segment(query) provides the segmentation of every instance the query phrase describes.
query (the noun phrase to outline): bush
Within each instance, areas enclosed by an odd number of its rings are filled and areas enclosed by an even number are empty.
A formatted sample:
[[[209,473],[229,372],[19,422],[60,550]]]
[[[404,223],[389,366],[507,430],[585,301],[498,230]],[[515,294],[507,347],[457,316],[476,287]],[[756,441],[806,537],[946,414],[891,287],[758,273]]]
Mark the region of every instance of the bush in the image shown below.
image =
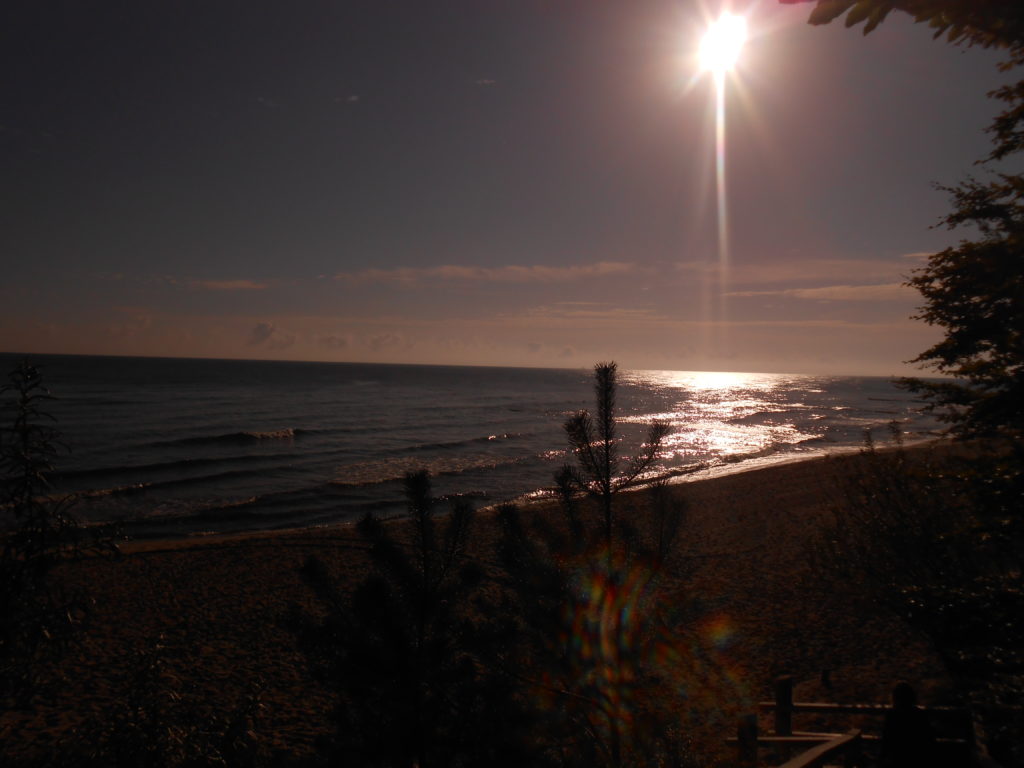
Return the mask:
[[[23,701],[32,694],[41,657],[62,647],[87,612],[88,602],[81,590],[72,593],[56,585],[51,578],[52,569],[63,559],[80,554],[83,548],[117,551],[110,539],[85,538],[79,522],[72,513],[73,497],[53,496],[48,477],[54,470],[54,461],[63,447],[51,416],[45,411],[45,403],[53,398],[43,384],[39,371],[26,360],[9,373],[9,383],[0,390],[5,397],[5,415],[11,419],[11,426],[0,431],[0,476],[2,481],[0,576],[0,695],[13,695]]]
[[[399,766],[511,765],[536,764],[536,748],[529,736],[529,719],[512,678],[499,672],[507,622],[504,615],[478,610],[482,570],[465,554],[473,516],[469,507],[457,503],[439,527],[427,473],[418,471],[405,477],[409,519],[386,525],[369,516],[359,523],[359,531],[370,550],[371,571],[349,597],[339,591],[323,561],[308,560],[302,573],[329,611],[324,619],[315,622],[305,621],[304,635],[307,652],[338,692],[337,731],[330,752],[350,765]]]
[[[902,448],[878,450],[870,439],[860,458],[859,470],[841,486],[833,522],[818,544],[819,569],[829,577],[860,584],[874,599],[900,614],[931,641],[966,697],[986,712],[993,756],[1007,765],[1021,765],[1023,757],[1013,732],[1020,727],[1020,711],[1014,708],[1024,684],[1024,554],[1019,513],[1021,470],[1015,448],[993,443],[970,445],[965,456],[939,452],[938,459]]]
[[[596,418],[582,410],[563,425],[577,466],[567,466],[556,476],[564,524],[535,515],[527,521],[513,504],[498,510],[502,529],[500,552],[512,614],[519,622],[516,647],[524,685],[544,716],[546,744],[556,745],[551,757],[562,765],[682,764],[687,758],[684,738],[679,732],[678,696],[667,681],[673,676],[661,663],[662,651],[671,645],[672,623],[656,593],[658,578],[675,544],[684,511],[659,484],[643,499],[651,505],[642,525],[635,515],[625,515],[618,493],[640,483],[653,464],[669,427],[656,421],[635,457],[622,462],[615,427],[616,365],[612,363],[595,365]]]

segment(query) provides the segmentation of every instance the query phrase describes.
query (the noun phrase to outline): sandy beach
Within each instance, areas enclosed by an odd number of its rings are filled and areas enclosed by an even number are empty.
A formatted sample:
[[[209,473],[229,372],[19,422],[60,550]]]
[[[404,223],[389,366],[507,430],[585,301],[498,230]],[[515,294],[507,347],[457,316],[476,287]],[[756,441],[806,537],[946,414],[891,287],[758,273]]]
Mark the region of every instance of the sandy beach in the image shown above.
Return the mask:
[[[289,619],[298,610],[314,615],[323,610],[298,571],[310,555],[322,559],[342,583],[354,584],[367,567],[366,547],[353,525],[282,533],[124,544],[122,558],[73,561],[60,569],[59,579],[86,588],[94,606],[77,642],[45,675],[39,694],[28,708],[6,710],[0,718],[0,742],[7,757],[39,755],[121,707],[141,653],[159,644],[168,679],[210,716],[235,709],[258,686],[261,704],[253,723],[258,742],[268,754],[292,757],[314,754],[318,737],[330,731],[331,692],[312,676]],[[659,598],[684,607],[695,637],[711,637],[720,653],[707,675],[730,683],[714,689],[725,739],[732,717],[770,694],[771,680],[781,673],[795,676],[798,699],[886,702],[893,681],[903,676],[918,683],[925,703],[939,703],[948,689],[938,657],[900,619],[866,600],[855,584],[825,587],[812,568],[812,543],[837,502],[838,478],[851,470],[858,457],[847,455],[787,464],[671,486],[671,492],[688,510],[675,554],[661,582]],[[489,544],[496,529],[493,512],[478,513],[472,555],[490,568],[495,560]],[[645,493],[638,490],[622,501],[622,511],[641,521],[648,512]],[[531,514],[558,514],[540,506]],[[680,653],[685,653],[688,639],[679,637]],[[912,450],[925,453],[935,448],[927,444]]]

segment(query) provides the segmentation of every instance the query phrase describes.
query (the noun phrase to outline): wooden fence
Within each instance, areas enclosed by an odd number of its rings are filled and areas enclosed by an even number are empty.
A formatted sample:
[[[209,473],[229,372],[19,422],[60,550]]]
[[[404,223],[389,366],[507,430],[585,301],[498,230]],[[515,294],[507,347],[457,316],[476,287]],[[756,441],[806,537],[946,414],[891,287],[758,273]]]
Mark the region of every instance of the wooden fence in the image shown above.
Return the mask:
[[[774,701],[759,702],[760,711],[774,713],[773,734],[761,736],[758,731],[758,714],[749,714],[740,719],[736,739],[729,739],[738,746],[739,765],[749,768],[757,767],[760,748],[772,748],[784,768],[813,768],[817,766],[841,764],[849,768],[864,765],[864,748],[866,743],[877,742],[879,737],[856,729],[841,733],[793,731],[793,714],[842,715],[848,717],[865,715],[882,717],[891,710],[889,706],[874,704],[843,704],[816,702],[793,702],[793,678],[786,676],[775,680]],[[960,732],[965,736],[938,738],[940,744],[956,752],[962,759],[959,763],[966,765],[971,751],[971,720],[966,710],[952,707],[922,707],[932,720],[944,722],[943,733]],[[802,750],[798,756],[791,757],[795,750]]]

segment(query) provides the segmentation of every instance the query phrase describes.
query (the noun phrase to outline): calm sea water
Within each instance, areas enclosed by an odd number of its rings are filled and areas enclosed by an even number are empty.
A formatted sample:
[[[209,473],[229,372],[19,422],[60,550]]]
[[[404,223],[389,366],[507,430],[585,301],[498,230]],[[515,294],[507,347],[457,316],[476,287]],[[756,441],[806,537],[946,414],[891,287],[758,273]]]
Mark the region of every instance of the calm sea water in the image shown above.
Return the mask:
[[[87,520],[121,520],[130,534],[145,537],[322,525],[357,519],[367,513],[389,516],[403,513],[402,480],[406,472],[422,468],[431,472],[436,496],[467,497],[477,506],[544,494],[556,470],[570,459],[561,425],[570,414],[593,403],[592,372],[567,370],[96,357],[34,356],[55,399],[48,406],[71,451],[58,458],[57,489],[80,494],[77,513]],[[624,454],[638,444],[651,418],[669,420],[674,429],[659,460],[658,474],[680,477],[744,467],[862,445],[865,428],[882,429],[895,419],[909,441],[932,434],[939,425],[916,411],[916,402],[882,378],[622,370],[618,398]],[[2,370],[11,370],[20,357],[0,355]]]

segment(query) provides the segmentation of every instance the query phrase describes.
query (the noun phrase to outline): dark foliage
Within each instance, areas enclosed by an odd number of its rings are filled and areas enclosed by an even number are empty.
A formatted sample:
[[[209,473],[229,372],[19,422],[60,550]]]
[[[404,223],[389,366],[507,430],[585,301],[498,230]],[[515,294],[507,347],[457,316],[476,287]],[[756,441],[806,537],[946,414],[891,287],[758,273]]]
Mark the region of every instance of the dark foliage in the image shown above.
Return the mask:
[[[1019,435],[1024,429],[1024,318],[1024,290],[1019,272],[1024,250],[1024,177],[1019,174],[998,174],[984,183],[971,179],[954,188],[943,188],[952,194],[954,209],[943,221],[949,228],[974,227],[980,236],[931,256],[926,266],[916,271],[908,283],[920,292],[925,302],[916,318],[945,329],[945,339],[918,355],[913,361],[952,378],[939,382],[913,378],[904,379],[901,385],[922,395],[959,436],[1007,432]],[[1024,65],[1024,4],[1014,0],[818,0],[809,20],[813,24],[826,24],[846,14],[846,26],[864,23],[864,33],[872,31],[893,10],[904,11],[953,42],[995,48],[1009,53],[1002,67],[1006,72]],[[990,95],[1007,105],[990,126],[994,146],[987,161],[1003,160],[1024,151],[1024,80],[991,91]]]
[[[945,329],[945,337],[914,360],[955,378],[938,382],[907,378],[903,385],[922,394],[959,435],[967,436],[1005,432],[1020,434],[1024,431],[1024,283],[1020,278],[1020,264],[1024,251],[1024,176],[1001,176],[1002,181],[983,184],[971,180],[951,190],[957,210],[945,219],[950,227],[973,223],[982,236],[931,256],[927,267],[917,271],[910,281],[926,300],[918,318]]]
[[[530,717],[518,697],[515,679],[501,673],[503,649],[509,627],[505,615],[470,610],[480,599],[482,570],[465,555],[473,514],[467,506],[457,504],[438,526],[427,473],[419,471],[405,478],[410,519],[400,524],[409,541],[397,540],[395,527],[367,516],[358,527],[371,552],[372,571],[349,597],[338,590],[324,563],[311,559],[303,573],[329,610],[325,619],[306,628],[306,643],[321,672],[333,682],[339,694],[336,737],[330,751],[345,765],[376,766],[536,765],[538,755],[529,735]]]
[[[54,472],[54,461],[65,448],[45,405],[54,398],[43,385],[39,371],[25,360],[9,374],[9,384],[3,387],[4,405],[12,425],[0,432],[0,469],[3,479],[3,548],[0,560],[0,683],[4,697],[24,705],[39,691],[38,672],[73,641],[88,615],[91,602],[83,589],[68,590],[53,578],[54,568],[67,558],[118,552],[109,530],[85,531],[72,511],[75,498],[54,494],[47,476]],[[31,759],[26,765],[63,767],[80,766],[251,766],[259,762],[251,725],[259,706],[257,691],[227,715],[202,707],[184,683],[167,669],[164,646],[159,641],[138,655],[123,695],[103,717],[80,727],[56,744],[50,754]]]
[[[64,558],[80,554],[83,548],[117,551],[110,540],[83,537],[81,527],[71,510],[74,499],[53,495],[47,476],[54,471],[54,461],[64,446],[44,405],[53,398],[43,385],[39,371],[26,360],[9,373],[9,383],[3,387],[5,414],[12,424],[0,431],[0,475],[2,482],[0,509],[2,548],[0,555],[0,696],[13,696],[22,701],[33,692],[38,661],[47,654],[58,651],[87,613],[88,601],[81,591],[72,593],[55,585],[50,577],[53,568]]]
[[[566,466],[556,477],[564,519],[561,524],[536,514],[526,519],[514,505],[503,506],[498,514],[502,529],[500,552],[512,614],[519,621],[517,648],[522,681],[540,708],[552,759],[563,765],[614,766],[649,764],[682,765],[689,757],[680,728],[675,692],[668,689],[659,655],[675,628],[669,607],[656,599],[657,579],[674,546],[684,512],[660,485],[651,489],[643,525],[632,515],[622,514],[626,502],[616,498],[619,491],[636,485],[652,465],[669,428],[656,422],[636,458],[620,461],[615,426],[616,365],[612,363],[595,365],[596,413],[581,411],[564,424],[578,466]]]
[[[917,318],[944,329],[944,338],[912,361],[951,377],[941,381],[908,378],[901,385],[921,395],[959,437],[998,436],[997,447],[958,467],[907,475],[901,454],[866,458],[873,477],[863,477],[862,488],[872,488],[872,498],[852,487],[850,508],[839,519],[832,546],[888,600],[902,609],[942,650],[965,691],[985,713],[995,749],[1007,764],[1024,765],[1019,736],[1024,727],[1019,710],[1005,707],[1019,702],[1024,686],[1024,628],[1024,585],[1021,578],[1024,541],[1020,511],[1024,508],[1024,454],[1019,443],[1024,430],[1024,285],[1019,271],[1024,252],[1024,175],[1001,173],[984,182],[970,179],[949,191],[955,208],[943,221],[949,228],[972,227],[978,236],[936,254],[908,281],[925,299]],[[864,22],[867,34],[893,10],[905,11],[951,41],[1006,51],[1003,72],[1018,70],[1024,63],[1024,5],[1017,0],[817,0],[809,22],[824,25],[846,14],[847,27]],[[1024,148],[1024,79],[989,93],[1006,106],[989,127],[994,146],[985,163],[1017,157]]]
[[[845,26],[852,27],[864,23],[863,34],[868,34],[884,21],[891,12],[896,10],[909,14],[919,23],[925,23],[934,30],[935,38],[945,36],[948,41],[956,43],[964,42],[989,47],[1007,47],[1013,41],[1024,40],[1024,10],[1017,0],[906,0],[779,0],[784,4],[807,3],[814,2],[816,6],[811,13],[809,23],[817,25],[827,24],[846,14]]]
[[[835,508],[835,523],[822,539],[819,561],[822,572],[842,581],[860,584],[870,596],[903,616],[930,639],[970,702],[984,715],[991,752],[1006,766],[1023,764],[1018,740],[1021,713],[1015,707],[1024,684],[1024,543],[1019,517],[1022,490],[1019,464],[1012,448],[974,446],[971,460],[946,457],[941,461],[925,460],[901,448],[879,451],[870,442],[860,458],[860,470],[838,490],[841,501]]]
[[[593,511],[572,509],[568,528],[537,515],[525,519],[517,507],[508,504],[499,510],[502,533],[500,553],[508,590],[508,612],[518,624],[516,645],[509,654],[517,674],[536,706],[551,760],[562,766],[685,765],[693,759],[680,723],[679,699],[660,656],[666,647],[678,644],[678,630],[671,606],[657,599],[656,588],[663,559],[649,543],[658,539],[658,531],[646,531],[647,536],[622,537],[609,558],[600,527],[586,524]],[[679,510],[674,507],[663,515],[678,520]]]
[[[657,421],[651,423],[646,441],[623,468],[619,458],[615,419],[617,364],[611,362],[597,364],[594,369],[596,410],[594,415],[583,409],[565,422],[564,427],[573,454],[578,462],[576,466],[566,465],[555,478],[563,498],[567,501],[571,492],[580,491],[600,501],[603,516],[605,544],[610,547],[613,535],[613,495],[622,490],[635,486],[653,465],[663,442],[670,432],[670,425]]]
[[[527,525],[513,504],[500,508],[499,568],[487,572],[465,553],[473,514],[460,505],[438,520],[425,472],[406,477],[409,519],[385,524],[368,517],[358,527],[371,555],[372,571],[349,596],[339,591],[326,563],[311,559],[303,572],[328,610],[323,620],[303,621],[308,654],[338,692],[337,731],[329,752],[345,764],[391,766],[514,765],[617,766],[640,764],[684,765],[688,751],[679,728],[674,692],[660,676],[657,656],[669,631],[668,612],[655,599],[655,579],[670,552],[682,513],[655,489],[650,531],[621,520],[612,549],[591,504],[633,483],[657,453],[629,462],[633,477],[621,480],[614,451],[614,368],[604,367],[598,418],[605,441],[599,462],[609,474],[582,505],[579,492],[592,487],[567,481],[561,484],[566,526],[537,516]]]

